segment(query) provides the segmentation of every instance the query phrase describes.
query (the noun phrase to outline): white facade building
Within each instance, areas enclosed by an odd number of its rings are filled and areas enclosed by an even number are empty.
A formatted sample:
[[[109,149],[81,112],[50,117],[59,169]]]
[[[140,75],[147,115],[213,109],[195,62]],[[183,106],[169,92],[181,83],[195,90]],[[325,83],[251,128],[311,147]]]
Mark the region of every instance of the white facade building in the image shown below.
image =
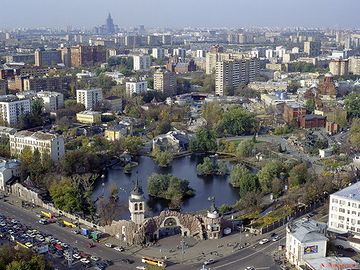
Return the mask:
[[[132,96],[133,94],[137,94],[138,95],[147,91],[147,81],[141,81],[137,82],[126,82],[126,91],[127,95]]]
[[[329,230],[336,232],[342,233],[346,233],[351,232],[351,233],[360,234],[360,181],[333,194],[330,195],[329,214],[329,223],[328,221]]]
[[[101,101],[103,100],[102,90],[100,89],[87,89],[83,90],[76,90],[77,99],[77,103],[80,103],[84,105],[86,110],[90,110],[94,109],[95,105]]]
[[[289,223],[286,228],[286,257],[289,262],[297,268],[301,270],[301,266],[305,265],[305,261],[309,259],[323,258],[327,256],[326,255],[327,243],[328,239],[325,235],[326,231],[326,224],[317,222],[312,220],[305,219],[301,219],[294,222]]]
[[[16,160],[1,160],[0,163],[0,190],[5,191],[6,183],[14,177],[19,177],[20,175],[20,162]]]
[[[45,91],[43,91],[36,93],[36,95],[37,97],[42,99],[45,111],[48,112],[53,112],[64,107],[64,97],[62,93]]]
[[[34,152],[37,148],[41,155],[45,154],[49,154],[53,161],[58,161],[64,155],[65,151],[64,142],[63,137],[52,134],[46,133],[40,131],[36,132],[26,131],[28,130],[24,130],[18,132],[13,135],[10,135],[10,151],[12,156],[18,156],[22,152],[25,147],[28,147]]]
[[[18,122],[21,115],[25,114],[30,112],[31,107],[30,100],[28,99],[20,99],[13,95],[7,95],[3,96],[0,96],[0,119],[1,119],[6,123],[10,125],[16,125]]]
[[[153,48],[152,51],[152,57],[156,59],[163,59],[165,56],[165,52],[163,48]]]
[[[149,55],[134,55],[133,58],[133,69],[136,71],[144,70],[148,70],[150,68],[151,64],[151,60]]]

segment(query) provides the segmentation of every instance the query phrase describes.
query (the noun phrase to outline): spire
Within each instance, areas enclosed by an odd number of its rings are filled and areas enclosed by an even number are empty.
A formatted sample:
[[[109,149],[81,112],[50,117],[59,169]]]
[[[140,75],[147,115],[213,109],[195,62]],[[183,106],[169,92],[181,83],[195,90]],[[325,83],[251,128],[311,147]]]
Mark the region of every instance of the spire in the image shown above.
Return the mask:
[[[208,199],[211,203],[211,205],[209,210],[211,213],[218,212],[218,210],[215,204],[215,197],[209,197]]]
[[[143,191],[141,186],[139,185],[138,172],[136,172],[137,175],[134,189],[133,190],[131,193],[133,195],[143,195]]]

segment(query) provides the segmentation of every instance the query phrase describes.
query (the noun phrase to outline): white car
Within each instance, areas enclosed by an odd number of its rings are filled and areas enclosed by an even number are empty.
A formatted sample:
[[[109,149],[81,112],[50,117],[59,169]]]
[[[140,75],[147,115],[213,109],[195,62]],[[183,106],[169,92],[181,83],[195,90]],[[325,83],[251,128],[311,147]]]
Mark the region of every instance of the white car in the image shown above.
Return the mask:
[[[96,262],[100,260],[99,258],[95,256],[91,256],[90,259]]]
[[[270,241],[266,238],[265,238],[259,241],[260,246],[261,245],[268,243]]]
[[[215,263],[215,260],[213,259],[209,259],[205,261],[204,260],[204,265],[209,265]]]
[[[109,243],[105,243],[105,246],[111,248],[113,247],[113,245]]]
[[[33,246],[30,242],[26,242],[25,245],[26,247],[31,248]]]
[[[91,262],[87,259],[85,258],[83,258],[79,260],[81,261],[81,262],[85,264],[87,264]]]
[[[114,250],[121,252],[125,251],[124,250],[124,248],[122,247],[114,247]]]
[[[142,266],[137,266],[136,269],[142,270],[146,270],[146,267]]]
[[[81,256],[78,254],[77,253],[73,254],[73,256],[74,258],[79,260],[80,258],[81,260]]]
[[[251,266],[249,266],[244,269],[246,270],[255,270],[255,268]]]
[[[279,235],[277,235],[273,237],[272,240],[274,242],[278,241],[280,239]]]

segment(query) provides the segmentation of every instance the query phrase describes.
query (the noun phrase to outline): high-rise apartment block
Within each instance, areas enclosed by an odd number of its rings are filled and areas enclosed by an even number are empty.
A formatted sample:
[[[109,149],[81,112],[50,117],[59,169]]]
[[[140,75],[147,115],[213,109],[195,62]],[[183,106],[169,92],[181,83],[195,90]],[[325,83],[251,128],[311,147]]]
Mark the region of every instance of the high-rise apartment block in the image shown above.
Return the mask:
[[[347,59],[333,59],[329,64],[330,73],[331,73],[335,76],[341,76],[348,75],[349,71],[349,60]]]
[[[128,96],[133,96],[131,95],[136,94],[138,95],[147,91],[147,85],[148,87],[147,81],[137,81],[133,82],[126,82],[126,92]]]
[[[37,97],[42,99],[45,111],[48,112],[53,112],[58,110],[59,109],[64,107],[64,97],[62,93],[45,91],[41,91],[36,94]]]
[[[97,104],[103,100],[102,90],[100,89],[86,89],[82,90],[78,89],[80,90],[76,90],[77,99],[77,103],[83,104],[84,105],[86,110],[91,110],[95,108],[96,104]]]
[[[349,58],[349,72],[355,75],[360,75],[360,56],[354,56]]]
[[[5,96],[0,96],[0,120],[1,120],[8,125],[13,126],[17,124],[18,124],[19,120],[22,115],[30,112],[31,108],[30,100],[28,99],[20,99],[17,97],[13,95],[7,95]]]
[[[144,70],[148,70],[150,68],[151,64],[151,60],[149,55],[134,55],[133,58],[133,69],[136,71]]]
[[[158,69],[154,74],[154,90],[160,91],[166,95],[167,96],[172,96],[176,94],[176,77],[174,73],[163,69]]]
[[[163,48],[153,48],[152,51],[152,57],[156,59],[163,59],[165,56],[165,52]]]
[[[47,67],[54,66],[60,63],[62,63],[61,54],[61,52],[57,50],[51,50],[37,49],[35,52],[35,66],[43,66]]]
[[[106,61],[106,48],[103,46],[88,46],[80,45],[75,47],[71,47],[70,51],[71,55],[71,66],[74,67],[88,66],[92,66],[103,63]]]
[[[0,79],[0,95],[6,95],[8,88],[8,82],[6,80]]]
[[[319,56],[321,53],[321,42],[315,41],[307,41],[305,42],[304,43],[304,51],[308,56],[313,57]]]
[[[254,58],[252,59],[241,59],[228,60],[217,62],[216,66],[215,79],[215,94],[221,96],[227,95],[235,90],[239,85],[244,84],[255,81],[256,78],[259,73],[259,64],[258,59]]]

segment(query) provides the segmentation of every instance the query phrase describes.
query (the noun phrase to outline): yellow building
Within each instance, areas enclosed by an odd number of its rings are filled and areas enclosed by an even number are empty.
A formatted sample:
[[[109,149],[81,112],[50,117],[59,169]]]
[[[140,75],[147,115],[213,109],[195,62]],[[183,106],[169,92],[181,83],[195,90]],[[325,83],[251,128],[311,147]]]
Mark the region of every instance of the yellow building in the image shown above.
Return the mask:
[[[76,114],[76,120],[81,123],[88,124],[94,124],[101,123],[101,114],[100,112],[92,111],[83,111]]]
[[[106,129],[105,132],[105,137],[107,140],[112,141],[119,140],[120,138],[128,135],[131,134],[131,127],[130,125],[122,124],[117,124],[119,125],[112,126]]]

